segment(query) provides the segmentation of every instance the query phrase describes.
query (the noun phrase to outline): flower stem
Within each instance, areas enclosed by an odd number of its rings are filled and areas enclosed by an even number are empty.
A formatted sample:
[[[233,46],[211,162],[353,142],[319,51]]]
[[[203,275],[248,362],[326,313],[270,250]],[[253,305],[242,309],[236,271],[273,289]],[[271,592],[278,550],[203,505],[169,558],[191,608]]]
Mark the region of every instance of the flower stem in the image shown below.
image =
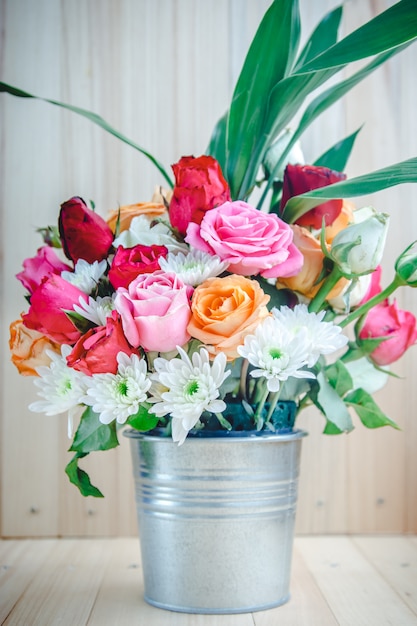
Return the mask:
[[[280,395],[279,390],[272,395],[272,400],[271,400],[266,420],[267,424],[269,422],[272,415],[277,405],[279,398]]]
[[[370,311],[373,307],[387,299],[397,288],[405,284],[405,282],[396,274],[392,282],[382,291],[350,313],[345,319],[338,323],[339,326],[343,328],[349,324],[354,320],[364,315]]]
[[[265,388],[262,395],[257,407],[254,418],[257,423],[260,417],[266,401],[268,397],[269,393],[269,391],[267,385],[265,385]]]
[[[334,265],[329,275],[326,277],[317,293],[311,301],[308,308],[310,312],[318,312],[321,308],[326,299],[327,296],[343,275],[337,265]]]

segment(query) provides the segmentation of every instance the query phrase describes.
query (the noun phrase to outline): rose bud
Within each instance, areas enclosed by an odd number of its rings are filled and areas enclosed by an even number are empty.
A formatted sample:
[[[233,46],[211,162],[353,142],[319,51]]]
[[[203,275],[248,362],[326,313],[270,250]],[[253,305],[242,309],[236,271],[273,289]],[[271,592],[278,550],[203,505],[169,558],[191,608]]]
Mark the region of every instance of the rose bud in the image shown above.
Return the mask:
[[[109,315],[106,320],[106,326],[95,327],[86,332],[77,342],[68,356],[67,361],[68,366],[82,372],[87,375],[99,373],[111,373],[116,374],[118,369],[117,356],[119,352],[123,352],[129,355],[138,352],[129,345],[124,335],[120,317],[115,310],[110,317]]]
[[[113,233],[105,220],[92,210],[88,208],[84,201],[78,197],[74,197],[62,204],[59,217],[59,230],[64,251],[67,257],[75,263],[81,258],[91,264],[95,261],[101,261],[107,257],[111,248],[113,241]]]
[[[157,270],[161,269],[159,263],[159,257],[167,257],[168,249],[164,246],[154,245],[148,246],[139,244],[131,248],[118,247],[112,262],[111,268],[108,275],[110,282],[115,289],[122,287],[127,287],[138,275],[146,273],[150,274]]]
[[[378,213],[373,209],[371,209],[371,215],[363,221],[351,225],[338,233],[333,240],[330,256],[339,267],[344,274],[349,275],[353,274],[359,275],[374,271],[381,262],[388,229],[389,219],[389,215],[382,213]]]
[[[44,246],[39,248],[35,257],[25,259],[23,263],[24,270],[16,275],[18,279],[29,292],[31,295],[41,283],[44,278],[54,274],[61,274],[62,271],[72,271],[71,267],[60,260],[54,250],[48,246]]]
[[[417,287],[417,241],[415,241],[400,255],[396,261],[395,266],[396,273],[408,286]]]
[[[193,222],[200,224],[205,212],[230,200],[230,191],[219,164],[212,156],[204,156],[196,157],[189,156],[181,158],[179,162],[172,166],[175,177],[175,184],[169,210],[170,224],[182,234],[186,234],[188,223]]]
[[[290,198],[318,188],[324,187],[346,179],[346,174],[331,170],[325,167],[309,165],[296,165],[288,164],[285,170],[284,174],[282,195],[280,209],[281,214]],[[331,225],[338,216],[342,209],[343,203],[343,199],[334,199],[321,204],[307,212],[296,220],[296,224],[306,227],[311,227],[315,229],[321,229],[324,217],[325,226]]]
[[[367,315],[359,335],[360,339],[378,338],[385,337],[386,339],[380,343],[378,347],[370,353],[370,358],[378,365],[383,366],[397,361],[409,347],[416,343],[417,339],[417,334],[416,319],[411,312],[399,309],[395,301],[391,305],[387,301],[377,305],[370,310]]]

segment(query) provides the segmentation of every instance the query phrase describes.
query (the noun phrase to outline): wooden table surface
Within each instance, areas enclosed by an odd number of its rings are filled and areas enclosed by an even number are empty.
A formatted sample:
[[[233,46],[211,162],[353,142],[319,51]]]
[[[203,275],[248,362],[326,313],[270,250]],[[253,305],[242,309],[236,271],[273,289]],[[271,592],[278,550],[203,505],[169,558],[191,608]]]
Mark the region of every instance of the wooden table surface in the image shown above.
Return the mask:
[[[149,606],[142,599],[143,590],[138,539],[133,538],[95,539],[60,539],[0,540],[0,624],[23,626],[71,625],[76,626],[281,626],[400,626],[417,625],[417,536],[300,536],[295,539],[290,602],[269,611],[235,615],[196,615],[170,612]]]

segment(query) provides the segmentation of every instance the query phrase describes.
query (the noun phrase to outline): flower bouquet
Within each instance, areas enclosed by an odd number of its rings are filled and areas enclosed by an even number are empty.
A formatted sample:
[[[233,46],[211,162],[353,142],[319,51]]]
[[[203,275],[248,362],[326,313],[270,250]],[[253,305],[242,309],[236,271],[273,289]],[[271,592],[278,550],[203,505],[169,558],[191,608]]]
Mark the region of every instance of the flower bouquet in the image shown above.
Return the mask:
[[[367,383],[386,379],[390,365],[417,341],[416,319],[411,312],[400,310],[391,296],[399,286],[417,286],[417,256],[414,242],[397,258],[393,280],[382,289],[381,264],[389,217],[369,206],[358,208],[348,200],[398,184],[417,181],[417,158],[350,180],[343,173],[357,133],[338,142],[312,164],[305,164],[299,141],[303,133],[318,116],[383,63],[417,38],[414,2],[403,0],[338,42],[342,6],[324,17],[301,51],[298,2],[275,0],[264,16],[247,55],[227,112],[216,125],[205,155],[181,157],[173,167],[174,180],[159,161],[90,112],[55,101],[49,102],[83,115],[140,151],[154,163],[161,177],[151,202],[120,207],[103,216],[77,196],[62,203],[57,224],[38,229],[44,241],[34,257],[26,259],[18,278],[26,289],[29,308],[11,326],[11,358],[22,374],[33,376],[40,398],[29,408],[48,414],[67,413],[73,456],[65,471],[83,495],[103,496],[77,463],[91,451],[115,448],[121,427],[166,435],[182,446],[188,435],[279,432],[291,432],[297,415],[306,405],[315,405],[323,415],[325,434],[347,433],[353,429],[351,407],[365,427],[397,426],[375,403]],[[350,63],[369,57],[373,60],[341,81],[316,94],[316,90]],[[1,90],[18,97],[36,97],[2,82]],[[302,117],[291,131],[287,128],[303,106]]]

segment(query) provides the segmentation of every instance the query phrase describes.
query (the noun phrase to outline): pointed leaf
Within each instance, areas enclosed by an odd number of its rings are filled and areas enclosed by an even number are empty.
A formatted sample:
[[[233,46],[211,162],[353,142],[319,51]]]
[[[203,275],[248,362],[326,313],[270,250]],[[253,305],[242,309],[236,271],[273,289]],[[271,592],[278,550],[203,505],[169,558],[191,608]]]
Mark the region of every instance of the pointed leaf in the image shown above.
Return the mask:
[[[362,127],[361,126],[358,130],[338,142],[319,157],[315,161],[312,165],[325,167],[339,172],[343,172],[351,153],[356,138]]]
[[[312,400],[320,409],[324,414],[327,420],[336,426],[342,432],[350,432],[353,428],[352,420],[344,402],[340,397],[335,389],[329,383],[321,372],[317,375],[318,389],[312,388],[309,394]]]
[[[104,497],[101,491],[96,487],[92,485],[89,476],[85,471],[78,467],[78,459],[86,456],[86,454],[78,454],[78,452],[67,465],[65,471],[71,483],[78,487],[79,490],[83,496]]]
[[[304,47],[298,58],[295,66],[293,72],[296,72],[298,68],[317,56],[336,43],[339,28],[343,12],[343,6],[339,6],[325,15],[313,32]]]
[[[369,428],[376,428],[389,425],[396,429],[400,429],[398,425],[384,414],[378,406],[371,395],[362,389],[356,389],[345,397],[345,402],[354,408],[355,411],[364,425]]]
[[[115,447],[119,444],[116,429],[115,422],[108,424],[102,424],[99,420],[98,415],[93,411],[92,407],[87,407],[81,418],[80,423],[74,437],[70,450],[82,453],[88,453],[97,450],[107,450]]]
[[[166,180],[170,187],[173,187],[173,182],[160,162],[147,151],[108,124],[102,117],[92,112],[82,108],[34,95],[0,81],[0,92],[5,92],[18,97],[31,98],[38,99],[60,107],[69,110],[86,118],[117,138],[140,152],[152,162]]]
[[[402,0],[397,3],[362,26],[300,68],[300,72],[321,70],[326,68],[345,65],[399,46],[417,37],[417,14],[415,0]]]
[[[238,198],[240,183],[244,176],[255,144],[262,130],[269,95],[273,86],[282,79],[293,62],[299,38],[299,19],[298,0],[275,0],[265,14],[252,42],[240,73],[233,95],[227,123],[227,131],[226,148],[227,162],[225,174],[231,188],[232,198]]]

